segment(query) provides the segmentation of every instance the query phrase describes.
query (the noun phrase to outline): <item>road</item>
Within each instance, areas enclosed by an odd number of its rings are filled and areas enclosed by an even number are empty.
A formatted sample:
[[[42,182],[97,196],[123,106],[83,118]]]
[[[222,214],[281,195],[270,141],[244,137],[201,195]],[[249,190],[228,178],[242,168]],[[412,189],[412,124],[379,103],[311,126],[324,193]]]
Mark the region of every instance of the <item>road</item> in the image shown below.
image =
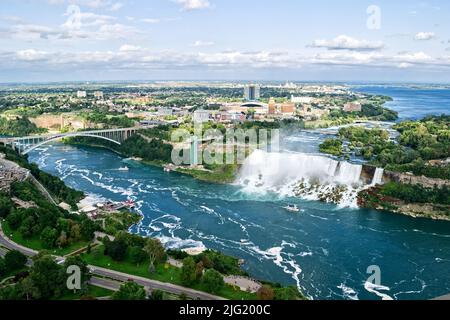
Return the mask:
[[[88,265],[92,275],[103,278],[108,278],[111,280],[117,281],[120,283],[126,282],[131,280],[143,286],[149,291],[156,290],[160,290],[174,294],[179,295],[183,294],[193,299],[208,300],[226,300],[224,298],[203,292],[176,285],[127,274],[91,265]],[[0,223],[0,245],[11,250],[16,250],[31,258],[39,253],[38,252],[15,243],[6,236],[3,231]],[[117,285],[110,281],[104,279],[92,278],[99,282],[111,286],[112,290],[118,290]],[[55,257],[58,262],[63,261],[64,257]],[[0,248],[0,255],[4,254],[5,250]]]

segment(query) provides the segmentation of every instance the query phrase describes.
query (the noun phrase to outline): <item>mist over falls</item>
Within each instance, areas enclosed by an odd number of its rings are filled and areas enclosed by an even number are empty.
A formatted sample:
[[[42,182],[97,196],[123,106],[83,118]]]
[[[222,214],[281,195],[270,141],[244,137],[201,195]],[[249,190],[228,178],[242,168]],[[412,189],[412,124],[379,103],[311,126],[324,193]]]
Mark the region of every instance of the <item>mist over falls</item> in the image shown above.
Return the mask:
[[[262,193],[273,192],[283,196],[298,196],[310,200],[318,200],[335,203],[345,207],[357,207],[356,200],[358,192],[368,186],[381,183],[383,174],[383,169],[376,169],[370,181],[362,177],[363,166],[354,164],[344,161],[339,161],[323,156],[302,153],[268,152],[261,150],[255,150],[246,160],[239,174],[238,183],[247,193]]]

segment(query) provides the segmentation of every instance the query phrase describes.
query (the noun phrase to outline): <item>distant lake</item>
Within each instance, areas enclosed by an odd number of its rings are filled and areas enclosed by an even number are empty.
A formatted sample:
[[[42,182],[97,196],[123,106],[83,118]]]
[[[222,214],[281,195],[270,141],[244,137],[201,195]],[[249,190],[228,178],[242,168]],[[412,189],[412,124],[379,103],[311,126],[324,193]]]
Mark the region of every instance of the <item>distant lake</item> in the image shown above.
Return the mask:
[[[400,120],[416,120],[431,115],[450,114],[450,88],[437,88],[405,86],[375,85],[369,85],[351,87],[354,91],[371,94],[391,96],[394,100],[394,101],[386,103],[386,107],[399,112]]]

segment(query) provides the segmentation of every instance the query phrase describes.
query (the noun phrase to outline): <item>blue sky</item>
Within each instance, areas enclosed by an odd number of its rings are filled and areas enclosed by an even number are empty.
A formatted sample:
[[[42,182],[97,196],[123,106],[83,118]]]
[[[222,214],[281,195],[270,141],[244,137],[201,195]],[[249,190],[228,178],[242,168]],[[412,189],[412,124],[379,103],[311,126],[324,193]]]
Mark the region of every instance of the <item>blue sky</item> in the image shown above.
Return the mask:
[[[2,0],[0,4],[0,82],[35,81],[116,80],[259,80],[384,81],[450,82],[450,3],[444,0],[414,1],[317,0],[313,1],[290,0],[76,0]]]

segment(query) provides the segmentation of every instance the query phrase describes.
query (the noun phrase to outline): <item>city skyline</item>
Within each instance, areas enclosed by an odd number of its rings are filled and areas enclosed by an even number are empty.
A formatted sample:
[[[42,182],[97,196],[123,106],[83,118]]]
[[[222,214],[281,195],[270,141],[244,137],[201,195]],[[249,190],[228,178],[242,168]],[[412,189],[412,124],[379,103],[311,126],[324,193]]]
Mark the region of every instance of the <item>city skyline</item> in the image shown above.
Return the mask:
[[[5,0],[0,5],[0,82],[109,81],[158,80],[186,80],[335,81],[450,82],[450,24],[446,18],[450,5],[444,1],[399,1],[393,4],[386,1],[340,1],[338,5],[332,1],[318,1],[311,3],[292,1],[279,2],[270,0],[265,1],[181,0],[130,1],[110,0]]]

